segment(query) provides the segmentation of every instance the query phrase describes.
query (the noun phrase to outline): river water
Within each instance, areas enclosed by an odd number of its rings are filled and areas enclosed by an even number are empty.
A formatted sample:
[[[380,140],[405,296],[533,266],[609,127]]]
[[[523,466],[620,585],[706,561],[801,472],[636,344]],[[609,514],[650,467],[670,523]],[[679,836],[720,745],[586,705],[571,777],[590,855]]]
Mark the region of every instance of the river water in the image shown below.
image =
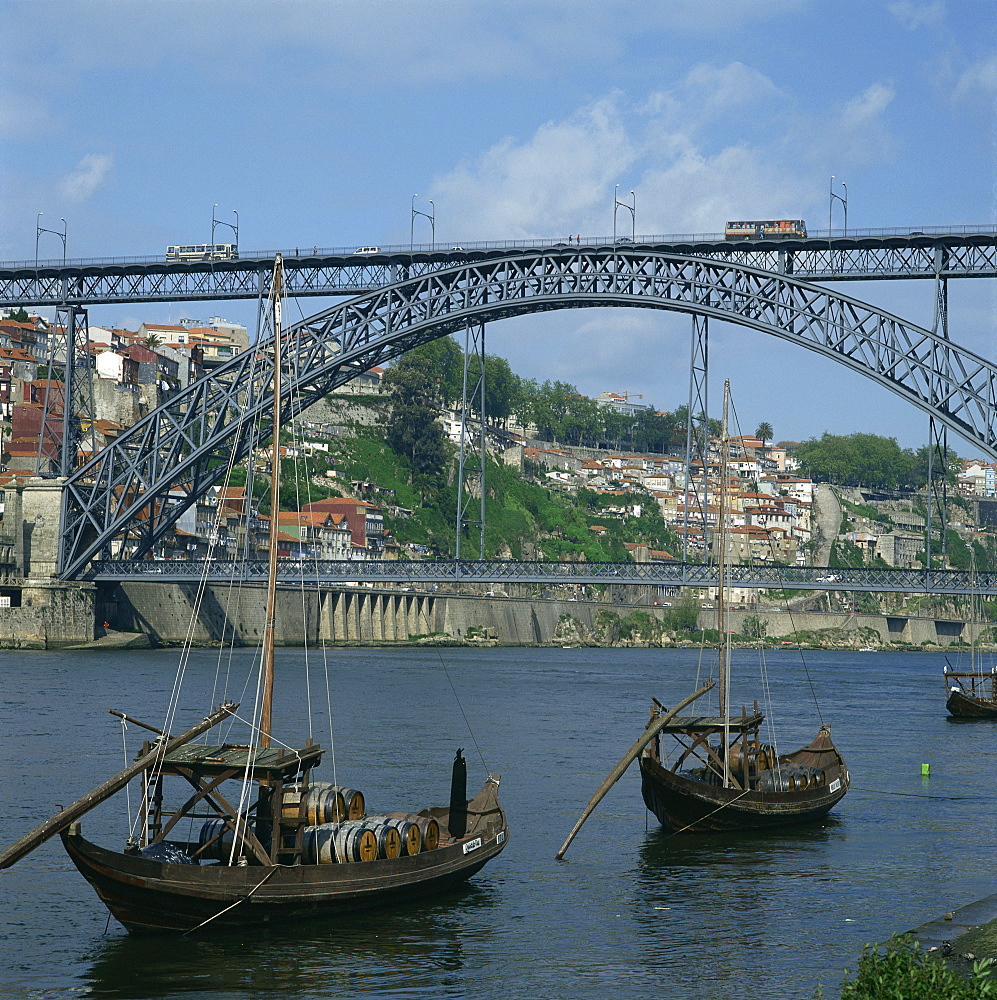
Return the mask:
[[[53,839],[0,876],[0,997],[182,998],[187,999],[379,997],[628,998],[813,997],[818,983],[835,996],[845,967],[853,968],[861,948],[997,891],[991,785],[997,757],[994,726],[946,721],[940,656],[920,653],[770,653],[767,666],[782,751],[810,742],[819,727],[814,695],[852,774],[853,788],[822,826],[765,835],[666,836],[643,808],[635,764],[604,800],[560,863],[552,858],[595,788],[644,728],[651,694],[670,705],[692,690],[700,657],[696,650],[493,649],[331,651],[337,780],[362,789],[373,812],[447,802],[453,750],[465,747],[472,795],[488,770],[502,774],[501,797],[512,827],[509,847],[466,886],[441,899],[388,912],[252,932],[149,939],[129,937],[112,919]],[[160,725],[179,656],[169,651],[76,653],[0,653],[0,843],[3,847],[124,765],[121,727],[108,708]],[[206,714],[218,654],[200,650],[189,661],[179,730]],[[301,652],[281,652],[275,731],[305,734],[289,724],[306,714],[303,684],[293,677]],[[120,796],[84,818],[84,833],[112,847],[122,842],[127,822]],[[758,653],[735,652],[735,705],[760,694]],[[142,731],[128,727],[129,760]],[[332,780],[329,754],[319,776]]]

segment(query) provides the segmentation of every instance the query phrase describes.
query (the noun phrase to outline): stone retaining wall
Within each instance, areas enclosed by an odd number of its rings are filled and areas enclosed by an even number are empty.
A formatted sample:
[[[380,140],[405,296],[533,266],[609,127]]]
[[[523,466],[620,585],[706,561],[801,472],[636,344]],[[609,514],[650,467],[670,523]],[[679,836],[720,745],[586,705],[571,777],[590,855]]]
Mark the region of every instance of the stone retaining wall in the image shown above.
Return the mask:
[[[503,597],[430,594],[394,590],[330,589],[304,592],[306,623],[302,626],[302,592],[292,587],[278,588],[277,644],[293,645],[323,640],[366,642],[395,641],[436,634],[464,638],[470,634],[503,642],[527,644],[569,641],[591,635],[598,611],[610,609],[606,604],[566,600],[535,600]],[[777,637],[803,632],[824,633],[832,629],[862,645],[873,633],[883,642],[947,645],[956,641],[971,642],[982,625],[927,618],[751,609],[730,611],[727,627],[739,633],[749,615],[764,621],[767,635]],[[176,644],[185,640],[199,589],[197,584],[134,583],[119,584],[104,593],[97,609],[116,629],[148,633],[156,643]],[[201,597],[192,634],[195,644],[229,641],[234,630],[236,643],[255,646],[263,632],[264,587],[260,586],[231,592],[223,586],[208,586]],[[699,622],[709,628],[714,613],[704,608]],[[624,617],[634,608],[614,604],[611,610]],[[639,608],[662,617],[666,608]]]

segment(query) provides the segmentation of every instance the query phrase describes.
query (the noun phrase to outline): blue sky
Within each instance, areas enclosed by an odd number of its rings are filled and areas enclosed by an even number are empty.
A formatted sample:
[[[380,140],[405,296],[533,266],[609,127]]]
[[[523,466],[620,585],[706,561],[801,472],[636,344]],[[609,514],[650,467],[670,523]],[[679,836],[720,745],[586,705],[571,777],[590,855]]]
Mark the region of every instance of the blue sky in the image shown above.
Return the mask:
[[[0,0],[0,259],[33,259],[37,213],[54,229],[66,218],[69,257],[159,254],[169,243],[209,241],[213,204],[220,220],[239,221],[242,248],[408,244],[413,193],[422,211],[435,204],[437,242],[610,233],[614,191],[635,191],[637,233],[717,232],[727,218],[792,217],[826,229],[830,175],[848,183],[850,229],[995,222],[997,7],[991,0],[588,0],[173,0]],[[715,323],[711,327],[711,394],[729,377],[743,431],[767,419],[780,439],[865,430],[895,437],[906,447],[926,442],[927,418],[859,375],[765,335]],[[571,381],[584,392],[627,391],[667,410],[688,397],[689,318],[655,311],[599,309],[507,320],[488,329],[488,351],[506,356],[520,375]],[[994,282],[952,282],[950,333],[955,341],[988,356],[996,355]],[[255,310],[246,303],[150,305],[93,310],[90,321],[127,326],[216,313],[251,324]],[[876,283],[842,289],[926,326],[932,322],[932,293],[927,283]],[[42,233],[40,256],[61,256],[59,239]],[[428,222],[416,219],[416,240],[429,240]],[[304,314],[319,310],[318,300],[301,300]]]

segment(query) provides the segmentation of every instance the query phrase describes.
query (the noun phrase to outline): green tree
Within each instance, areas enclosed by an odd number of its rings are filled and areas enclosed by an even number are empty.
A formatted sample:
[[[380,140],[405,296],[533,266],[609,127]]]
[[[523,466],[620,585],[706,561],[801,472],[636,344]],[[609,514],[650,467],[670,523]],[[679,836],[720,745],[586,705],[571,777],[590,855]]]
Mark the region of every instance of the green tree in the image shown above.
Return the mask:
[[[521,407],[520,418],[536,425],[538,438],[556,443],[564,440],[570,406],[569,398],[579,396],[576,387],[564,382],[547,380],[539,384],[533,380],[527,380],[522,383]]]
[[[857,433],[846,436],[838,436],[825,433],[819,440],[811,439],[797,445],[794,452],[802,470],[815,479],[851,486],[863,486],[889,489],[912,488],[918,484],[917,459],[913,451],[900,449],[895,438],[887,438],[871,434]]]
[[[407,354],[426,359],[430,364],[436,384],[436,394],[443,405],[449,406],[459,402],[462,391],[463,367],[463,352],[455,340],[450,336],[443,336],[413,349]]]
[[[439,387],[438,370],[433,358],[418,350],[409,352],[395,362],[384,376],[383,383],[391,398],[391,415],[387,424],[386,437],[391,447],[407,458],[416,473],[441,472],[447,455],[442,428],[438,421],[439,405]]]
[[[485,377],[485,416],[488,423],[503,424],[519,405],[522,388],[522,380],[513,373],[507,360],[497,356],[486,354],[484,359]],[[468,362],[468,392],[470,393],[477,382],[481,363],[478,355],[472,355]],[[479,408],[479,397],[476,393],[470,401],[472,411],[477,413]]]
[[[767,633],[768,621],[756,615],[749,615],[744,618],[742,629],[742,634],[749,638],[763,638]],[[762,435],[755,435],[760,437]]]

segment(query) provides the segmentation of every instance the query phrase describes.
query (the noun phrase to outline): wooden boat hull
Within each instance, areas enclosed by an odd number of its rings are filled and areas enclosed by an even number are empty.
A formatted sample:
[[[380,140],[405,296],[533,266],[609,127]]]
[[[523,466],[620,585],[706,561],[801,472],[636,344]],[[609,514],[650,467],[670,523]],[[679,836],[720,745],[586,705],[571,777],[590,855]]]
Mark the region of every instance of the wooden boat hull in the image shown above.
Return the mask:
[[[946,709],[952,717],[962,719],[997,719],[997,704],[994,700],[974,697],[964,691],[953,688],[949,692],[946,704]]]
[[[267,866],[189,865],[164,863],[137,855],[108,850],[83,839],[77,823],[60,834],[68,855],[116,919],[132,933],[189,931],[210,920],[209,928],[242,927],[339,914],[436,894],[469,878],[503,850],[508,840],[506,819],[495,798],[494,807],[473,823],[467,835],[455,842],[411,856],[365,862]]]
[[[836,805],[846,793],[849,783],[845,768],[829,770],[826,784],[818,788],[796,791],[747,791],[708,784],[668,770],[648,754],[640,758],[643,799],[647,807],[665,828],[677,832],[728,831],[769,828],[817,821]]]

